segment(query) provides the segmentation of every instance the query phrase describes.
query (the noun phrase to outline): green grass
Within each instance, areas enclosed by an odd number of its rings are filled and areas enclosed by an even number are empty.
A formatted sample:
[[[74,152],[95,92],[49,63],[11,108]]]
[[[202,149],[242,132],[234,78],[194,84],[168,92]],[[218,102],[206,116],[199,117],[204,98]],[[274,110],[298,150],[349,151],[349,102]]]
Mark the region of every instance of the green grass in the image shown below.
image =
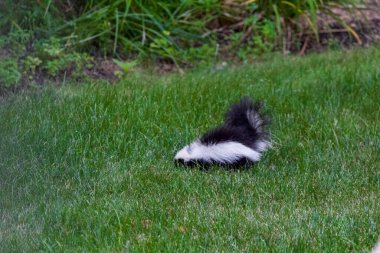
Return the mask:
[[[380,48],[372,48],[350,52],[337,52],[305,57],[278,57],[262,63],[218,72],[199,71],[178,76],[132,76],[114,86],[97,83],[20,94],[2,101],[0,107],[0,216],[0,252],[36,251],[103,252],[161,252],[191,252],[206,251],[241,252],[369,252],[380,232],[380,102]],[[174,167],[172,162],[175,151],[208,129],[219,124],[228,105],[243,95],[248,95],[265,101],[266,107],[271,114],[274,148],[264,155],[264,159],[250,170],[233,172],[215,168],[208,172]]]

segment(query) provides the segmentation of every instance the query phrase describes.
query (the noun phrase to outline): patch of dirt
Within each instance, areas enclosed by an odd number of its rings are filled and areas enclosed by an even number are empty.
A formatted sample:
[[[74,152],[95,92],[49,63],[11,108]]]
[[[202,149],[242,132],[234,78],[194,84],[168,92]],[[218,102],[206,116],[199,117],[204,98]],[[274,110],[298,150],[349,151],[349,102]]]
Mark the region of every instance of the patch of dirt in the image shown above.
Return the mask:
[[[111,81],[115,81],[118,77],[115,74],[116,71],[120,71],[122,69],[114,63],[111,59],[102,59],[98,58],[100,59],[95,59],[92,61],[92,65],[94,65],[90,68],[86,68],[84,71],[85,74],[93,78],[98,79],[102,79]]]
[[[300,54],[313,50],[322,51],[332,43],[335,43],[342,47],[349,47],[357,45],[366,46],[380,42],[380,0],[367,0],[365,4],[353,6],[344,6],[332,5],[329,10],[332,14],[320,13],[317,19],[319,30],[319,41],[317,41],[314,34],[308,29],[307,21],[303,20],[304,31],[309,31],[304,33],[298,34],[302,43]],[[348,30],[352,28],[352,32]],[[334,16],[338,18],[333,18],[333,14]]]
[[[4,48],[1,48],[0,46],[0,59],[9,57],[9,55],[8,51]]]

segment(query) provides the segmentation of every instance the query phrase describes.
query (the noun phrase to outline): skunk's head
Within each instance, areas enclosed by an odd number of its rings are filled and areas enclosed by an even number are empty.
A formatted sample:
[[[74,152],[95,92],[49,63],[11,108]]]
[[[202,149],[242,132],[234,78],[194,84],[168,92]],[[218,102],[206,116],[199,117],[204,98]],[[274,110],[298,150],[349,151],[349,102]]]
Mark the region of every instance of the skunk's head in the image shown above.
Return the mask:
[[[204,146],[201,144],[199,140],[198,140],[184,147],[180,150],[176,154],[174,159],[176,164],[179,164],[189,166],[209,162],[204,159],[204,154],[202,154],[204,150]]]

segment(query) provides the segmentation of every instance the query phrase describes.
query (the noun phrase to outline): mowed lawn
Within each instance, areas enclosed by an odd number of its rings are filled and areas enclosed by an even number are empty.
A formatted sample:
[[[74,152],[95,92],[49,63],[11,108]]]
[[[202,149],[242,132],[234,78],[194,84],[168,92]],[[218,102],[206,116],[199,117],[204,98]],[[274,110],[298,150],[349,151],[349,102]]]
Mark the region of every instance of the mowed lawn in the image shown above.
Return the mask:
[[[300,58],[278,56],[260,63],[220,70],[200,70],[182,75],[159,76],[155,75],[133,74],[117,84],[88,83],[25,93],[2,100],[0,107],[0,252],[36,251],[59,252],[267,252],[369,252],[380,234],[380,47],[345,52],[334,52]],[[175,167],[173,161],[174,153],[208,129],[221,123],[227,106],[245,95],[264,101],[272,122],[273,149],[265,154],[262,161],[248,170],[232,171],[216,168],[206,171]]]

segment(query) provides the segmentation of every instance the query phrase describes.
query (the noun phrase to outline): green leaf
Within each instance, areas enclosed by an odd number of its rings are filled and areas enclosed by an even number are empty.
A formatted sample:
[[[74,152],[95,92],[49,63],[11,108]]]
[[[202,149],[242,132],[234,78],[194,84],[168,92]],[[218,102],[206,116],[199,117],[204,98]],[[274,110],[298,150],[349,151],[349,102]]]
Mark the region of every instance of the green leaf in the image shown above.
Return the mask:
[[[113,59],[113,62],[118,66],[125,72],[127,72],[138,63],[137,60],[131,61],[132,62],[123,61],[125,62],[121,61],[117,60],[118,59]]]

